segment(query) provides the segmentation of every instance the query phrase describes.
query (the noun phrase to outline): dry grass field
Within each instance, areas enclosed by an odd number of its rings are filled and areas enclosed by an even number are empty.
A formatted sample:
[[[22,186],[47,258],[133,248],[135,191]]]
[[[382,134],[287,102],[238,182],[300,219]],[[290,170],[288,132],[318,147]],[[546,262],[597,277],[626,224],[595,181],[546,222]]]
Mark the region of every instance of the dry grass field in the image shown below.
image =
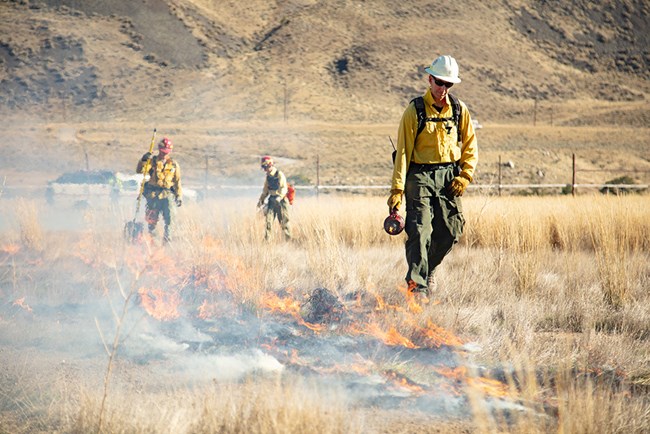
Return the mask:
[[[0,253],[2,304],[2,362],[0,424],[3,432],[320,432],[645,432],[650,423],[650,361],[649,258],[650,244],[649,203],[646,196],[502,197],[472,195],[465,200],[467,232],[443,264],[440,289],[426,305],[405,296],[403,237],[390,237],[381,230],[385,204],[376,198],[329,195],[299,200],[293,210],[295,241],[281,242],[279,227],[270,243],[262,241],[263,222],[250,199],[215,200],[180,208],[177,242],[163,248],[157,240],[131,244],[122,239],[122,221],[130,219],[130,207],[88,209],[73,230],[54,230],[40,216],[61,211],[40,202],[20,200],[11,203],[15,216],[3,233]]]

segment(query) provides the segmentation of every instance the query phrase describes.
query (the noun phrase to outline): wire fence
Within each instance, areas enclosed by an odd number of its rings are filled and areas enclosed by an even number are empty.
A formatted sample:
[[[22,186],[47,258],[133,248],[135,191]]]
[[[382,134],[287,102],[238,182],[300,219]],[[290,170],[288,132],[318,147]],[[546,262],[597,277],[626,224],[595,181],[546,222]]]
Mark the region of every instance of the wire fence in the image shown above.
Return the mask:
[[[626,191],[642,191],[650,188],[650,184],[614,183],[578,183],[578,174],[592,172],[612,172],[628,174],[650,173],[650,170],[634,170],[622,171],[618,169],[581,169],[577,167],[575,154],[572,154],[571,181],[566,183],[509,183],[505,182],[501,169],[509,163],[503,164],[499,155],[497,182],[484,184],[476,182],[469,185],[468,190],[475,191],[485,194],[495,194],[500,195],[506,192],[511,193],[520,190],[531,190],[537,192],[534,194],[569,194],[576,195],[579,190],[590,190],[597,189],[603,192],[619,193]],[[320,180],[320,159],[317,155],[316,164],[316,183],[309,185],[301,183],[293,186],[304,193],[317,195],[321,192],[388,192],[392,186],[387,184],[381,185],[373,184],[369,185],[331,184],[323,184]],[[207,182],[210,176],[209,166],[206,161],[205,171],[203,184],[186,184],[186,189],[195,191],[199,197],[218,196],[233,191],[261,191],[262,186],[257,184],[219,184]],[[8,185],[5,178],[0,181],[0,198],[15,197],[46,188],[37,186],[20,186]],[[68,194],[74,195],[72,191]],[[125,192],[126,196],[130,192]]]

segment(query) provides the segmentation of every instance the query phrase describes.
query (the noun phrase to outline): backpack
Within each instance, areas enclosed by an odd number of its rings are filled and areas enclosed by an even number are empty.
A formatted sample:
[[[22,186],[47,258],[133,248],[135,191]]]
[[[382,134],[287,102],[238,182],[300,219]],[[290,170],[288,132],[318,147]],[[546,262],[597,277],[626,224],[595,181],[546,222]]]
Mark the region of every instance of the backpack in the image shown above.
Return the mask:
[[[418,136],[424,129],[426,125],[426,122],[439,122],[452,121],[456,127],[457,131],[457,140],[460,145],[462,141],[461,131],[459,126],[461,117],[461,108],[459,100],[455,96],[451,94],[448,94],[452,108],[452,117],[450,118],[426,117],[426,113],[423,96],[419,96],[411,100],[414,104],[416,111],[418,122],[418,128],[414,138],[414,142],[416,141]],[[394,164],[396,153],[396,149],[392,154],[392,159]]]
[[[289,184],[288,185],[288,190],[286,196],[288,200],[290,205],[293,205],[293,203],[295,196],[295,189],[293,185]]]

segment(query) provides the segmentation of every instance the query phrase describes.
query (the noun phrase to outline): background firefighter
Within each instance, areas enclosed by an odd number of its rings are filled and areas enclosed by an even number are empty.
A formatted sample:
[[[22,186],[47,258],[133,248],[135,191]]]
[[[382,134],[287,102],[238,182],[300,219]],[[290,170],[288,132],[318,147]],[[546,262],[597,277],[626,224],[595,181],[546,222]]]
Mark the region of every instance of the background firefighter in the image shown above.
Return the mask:
[[[146,199],[146,218],[149,232],[153,237],[161,212],[165,223],[163,240],[165,243],[170,241],[175,211],[175,206],[181,207],[182,203],[181,171],[178,163],[172,159],[170,155],[173,148],[171,140],[165,137],[159,142],[157,155],[153,156],[148,152],[143,155],[137,166],[136,171],[140,174],[147,161],[151,161],[149,172],[144,174],[145,178],[149,177],[144,186],[143,194]]]
[[[455,84],[460,82],[458,65],[453,57],[444,55],[437,57],[427,69],[429,88],[421,100],[414,99],[404,111],[399,127],[397,148],[392,179],[391,194],[388,200],[389,212],[399,209],[404,193],[406,202],[406,257],[408,264],[406,279],[409,292],[429,294],[436,284],[434,271],[461,236],[465,222],[460,198],[473,177],[478,158],[477,141],[468,109],[463,102],[449,94],[449,89]]]
[[[268,240],[271,233],[273,220],[277,218],[282,228],[286,240],[291,239],[291,235],[289,223],[289,201],[287,197],[288,185],[285,175],[280,170],[275,167],[272,159],[268,155],[261,158],[261,167],[266,173],[266,177],[262,193],[257,204],[258,208],[262,207],[266,198],[268,197],[268,202],[264,210],[266,220],[265,239]]]

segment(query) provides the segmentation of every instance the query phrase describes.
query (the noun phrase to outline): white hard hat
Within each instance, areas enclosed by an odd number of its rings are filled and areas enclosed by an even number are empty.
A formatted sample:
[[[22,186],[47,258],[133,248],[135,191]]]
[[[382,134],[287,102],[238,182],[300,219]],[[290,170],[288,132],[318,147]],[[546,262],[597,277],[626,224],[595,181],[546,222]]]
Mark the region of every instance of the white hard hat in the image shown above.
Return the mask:
[[[459,70],[458,65],[455,59],[448,55],[442,55],[435,59],[429,67],[425,68],[426,72],[434,77],[449,83],[460,83],[461,80],[458,76]]]

